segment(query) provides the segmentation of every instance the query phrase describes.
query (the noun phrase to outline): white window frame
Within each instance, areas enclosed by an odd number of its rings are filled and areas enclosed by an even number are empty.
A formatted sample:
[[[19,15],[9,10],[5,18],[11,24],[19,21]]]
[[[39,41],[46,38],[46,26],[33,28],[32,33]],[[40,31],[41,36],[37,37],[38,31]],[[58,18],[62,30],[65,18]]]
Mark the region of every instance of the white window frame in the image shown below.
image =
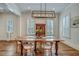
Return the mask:
[[[46,21],[46,23],[49,21],[51,22],[48,24],[46,24],[46,32],[46,36],[53,36],[54,34],[53,30],[54,32],[54,30],[52,26],[53,26],[52,22],[54,21],[50,18],[47,18]],[[48,25],[49,27],[49,24],[51,28],[49,29]],[[47,33],[50,32],[50,34]]]
[[[71,16],[67,15],[63,17],[62,22],[62,36],[65,38],[71,38],[71,30],[70,21],[70,17]]]
[[[9,16],[7,22],[7,33],[12,33],[13,31],[13,17],[11,16]]]

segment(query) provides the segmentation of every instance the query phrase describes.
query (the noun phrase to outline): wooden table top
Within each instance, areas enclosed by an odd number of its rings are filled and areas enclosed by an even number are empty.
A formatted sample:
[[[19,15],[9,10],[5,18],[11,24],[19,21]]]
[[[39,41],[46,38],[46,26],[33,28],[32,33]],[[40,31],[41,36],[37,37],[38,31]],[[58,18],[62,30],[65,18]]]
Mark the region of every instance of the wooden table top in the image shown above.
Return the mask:
[[[23,40],[28,41],[51,41],[49,42],[53,41],[51,42],[60,41],[65,41],[61,39],[54,39],[56,38],[52,39],[43,39],[45,38],[41,39],[43,38],[38,39],[36,38],[37,39],[27,38],[19,38],[15,40],[20,41],[25,41]]]

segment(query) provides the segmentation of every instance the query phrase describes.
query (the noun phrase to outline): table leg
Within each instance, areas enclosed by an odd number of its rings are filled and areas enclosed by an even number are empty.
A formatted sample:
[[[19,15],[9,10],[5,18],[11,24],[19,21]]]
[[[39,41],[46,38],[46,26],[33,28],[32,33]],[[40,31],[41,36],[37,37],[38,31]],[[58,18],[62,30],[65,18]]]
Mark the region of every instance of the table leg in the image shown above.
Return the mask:
[[[34,50],[36,54],[36,42],[34,43],[35,45],[35,49]]]
[[[51,57],[52,55],[52,41],[51,43]]]
[[[22,40],[21,43],[21,56],[23,56],[23,49]]]
[[[55,44],[55,55],[58,56],[58,42],[60,41],[56,41]]]
[[[34,48],[35,56],[36,54],[36,40],[34,43],[35,47]]]

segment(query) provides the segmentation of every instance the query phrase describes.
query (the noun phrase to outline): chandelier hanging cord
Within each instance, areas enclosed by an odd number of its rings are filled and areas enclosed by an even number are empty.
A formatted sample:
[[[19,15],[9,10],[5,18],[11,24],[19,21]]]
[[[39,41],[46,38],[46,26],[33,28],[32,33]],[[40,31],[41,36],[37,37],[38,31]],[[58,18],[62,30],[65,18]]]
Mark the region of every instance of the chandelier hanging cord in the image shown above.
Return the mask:
[[[40,16],[42,12],[42,3],[40,3]]]
[[[45,4],[45,17],[46,15],[46,2]]]

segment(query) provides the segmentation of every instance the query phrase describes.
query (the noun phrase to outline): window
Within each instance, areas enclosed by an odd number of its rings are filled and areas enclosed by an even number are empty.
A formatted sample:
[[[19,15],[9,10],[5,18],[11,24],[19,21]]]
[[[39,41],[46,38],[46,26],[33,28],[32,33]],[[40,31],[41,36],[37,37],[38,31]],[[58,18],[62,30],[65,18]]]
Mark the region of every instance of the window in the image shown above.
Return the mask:
[[[13,31],[13,19],[10,15],[7,22],[7,31],[8,33],[12,33]]]
[[[62,24],[63,30],[63,37],[70,38],[70,21],[69,16],[64,16],[63,19],[63,26]]]
[[[27,19],[27,35],[29,36],[33,36],[35,33],[34,29],[35,29],[34,25],[35,27],[35,21],[33,19],[29,19],[28,21]]]
[[[53,36],[53,20],[51,19],[47,19],[46,22],[46,35],[49,36]]]

